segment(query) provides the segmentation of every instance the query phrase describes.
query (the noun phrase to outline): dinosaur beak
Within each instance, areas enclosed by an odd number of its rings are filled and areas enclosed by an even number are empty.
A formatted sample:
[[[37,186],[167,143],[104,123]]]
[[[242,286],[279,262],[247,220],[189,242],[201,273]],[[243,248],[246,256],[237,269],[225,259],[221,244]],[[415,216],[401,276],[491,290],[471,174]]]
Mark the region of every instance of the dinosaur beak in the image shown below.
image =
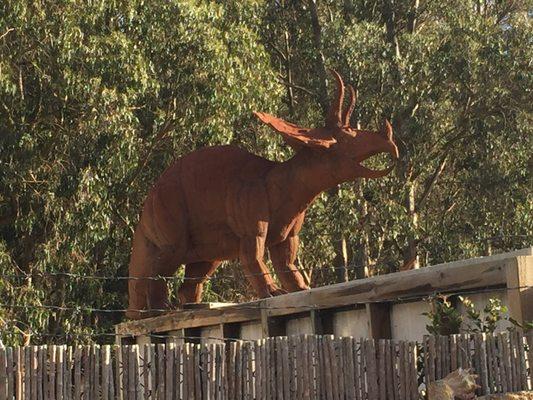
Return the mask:
[[[391,140],[392,141],[387,141],[383,149],[383,153],[389,153],[392,159],[393,159],[393,163],[387,168],[383,170],[375,170],[366,167],[358,163],[357,168],[356,166],[358,175],[364,178],[369,178],[374,179],[383,177],[389,174],[396,166],[396,162],[399,158],[399,152],[397,147],[395,143]]]
[[[371,179],[384,177],[385,176],[389,174],[395,167],[395,165],[393,165],[383,170],[373,170],[360,165],[357,165],[357,172],[360,177],[367,178],[371,178]]]
[[[399,158],[399,151],[396,145],[393,141],[390,141],[389,146],[388,153],[392,156],[394,160],[398,160]]]

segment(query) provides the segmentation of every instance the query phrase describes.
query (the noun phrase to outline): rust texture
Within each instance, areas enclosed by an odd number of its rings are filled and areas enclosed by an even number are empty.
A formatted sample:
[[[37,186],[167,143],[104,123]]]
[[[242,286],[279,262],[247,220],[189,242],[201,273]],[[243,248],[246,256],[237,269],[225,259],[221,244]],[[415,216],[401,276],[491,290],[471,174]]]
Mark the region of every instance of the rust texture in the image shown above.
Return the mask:
[[[181,303],[201,302],[203,284],[223,260],[239,259],[246,276],[258,296],[267,297],[309,288],[294,264],[299,243],[298,236],[304,220],[306,209],[320,193],[341,183],[362,178],[378,178],[387,175],[393,167],[377,171],[361,165],[363,160],[380,153],[387,153],[398,159],[398,150],[393,140],[392,126],[385,120],[381,131],[360,130],[349,126],[350,115],[355,105],[355,91],[349,86],[350,102],[346,110],[342,107],[345,87],[340,76],[332,70],[338,88],[324,127],[311,129],[301,127],[265,113],[255,113],[258,118],[283,136],[285,142],[295,150],[295,156],[284,162],[274,162],[252,154],[233,145],[210,147],[199,149],[175,161],[158,179],[148,194],[134,235],[129,270],[130,277],[171,277],[180,265],[185,265],[185,280],[177,292]],[[129,281],[129,309],[127,316],[134,319],[153,316],[154,312],[140,312],[136,310],[166,309],[170,307],[165,280],[134,279]],[[263,260],[267,249],[282,288],[276,285]]]

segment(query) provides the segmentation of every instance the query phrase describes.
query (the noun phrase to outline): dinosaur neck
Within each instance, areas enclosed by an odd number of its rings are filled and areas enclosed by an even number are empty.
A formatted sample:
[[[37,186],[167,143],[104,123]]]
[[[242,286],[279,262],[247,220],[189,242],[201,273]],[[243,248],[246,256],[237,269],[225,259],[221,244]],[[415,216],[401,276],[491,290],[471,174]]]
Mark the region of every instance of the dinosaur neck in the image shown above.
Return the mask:
[[[337,185],[339,182],[333,171],[327,158],[323,153],[318,150],[304,148],[297,152],[295,156],[277,166],[271,177],[271,181],[277,189],[276,192],[280,202],[285,204],[296,212],[305,210],[316,197],[320,193]]]

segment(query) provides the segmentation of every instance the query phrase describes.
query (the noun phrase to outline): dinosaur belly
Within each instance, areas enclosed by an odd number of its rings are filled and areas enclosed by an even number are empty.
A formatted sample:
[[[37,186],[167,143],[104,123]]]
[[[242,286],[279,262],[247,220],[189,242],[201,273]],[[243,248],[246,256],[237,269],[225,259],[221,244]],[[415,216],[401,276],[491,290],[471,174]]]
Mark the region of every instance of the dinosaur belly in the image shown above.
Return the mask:
[[[203,261],[230,260],[238,258],[240,240],[229,227],[222,225],[212,225],[203,227],[202,231],[193,233],[191,236],[189,247],[183,263],[189,263]]]
[[[228,212],[228,198],[232,197],[231,191],[235,199],[245,200],[245,195],[239,190],[250,186],[249,182],[260,180],[273,163],[233,146],[220,146],[200,149],[176,161],[161,177],[157,185],[163,187],[170,182],[179,189],[179,200],[170,200],[183,216],[180,220],[178,230],[186,230],[186,244],[181,263],[235,259],[238,255],[240,242],[243,232],[235,228],[235,224]],[[236,210],[238,215],[246,214],[245,208],[254,208],[248,204],[240,210]],[[159,190],[162,196],[167,197],[170,193]]]

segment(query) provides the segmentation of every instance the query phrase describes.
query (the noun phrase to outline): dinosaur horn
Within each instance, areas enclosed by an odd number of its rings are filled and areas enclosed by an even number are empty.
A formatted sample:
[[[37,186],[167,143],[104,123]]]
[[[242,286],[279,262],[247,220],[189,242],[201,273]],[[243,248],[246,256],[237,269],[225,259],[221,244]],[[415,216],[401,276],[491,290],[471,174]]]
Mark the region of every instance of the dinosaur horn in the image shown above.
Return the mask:
[[[348,87],[350,94],[350,103],[348,107],[344,111],[342,120],[345,126],[349,126],[350,124],[350,118],[353,111],[354,110],[357,98],[357,94],[353,87],[349,84]]]
[[[337,83],[337,91],[334,100],[331,104],[328,115],[326,121],[326,127],[338,127],[342,126],[342,115],[341,117],[342,110],[341,110],[344,97],[344,84],[342,79],[338,73],[332,69],[330,71],[335,78]]]

